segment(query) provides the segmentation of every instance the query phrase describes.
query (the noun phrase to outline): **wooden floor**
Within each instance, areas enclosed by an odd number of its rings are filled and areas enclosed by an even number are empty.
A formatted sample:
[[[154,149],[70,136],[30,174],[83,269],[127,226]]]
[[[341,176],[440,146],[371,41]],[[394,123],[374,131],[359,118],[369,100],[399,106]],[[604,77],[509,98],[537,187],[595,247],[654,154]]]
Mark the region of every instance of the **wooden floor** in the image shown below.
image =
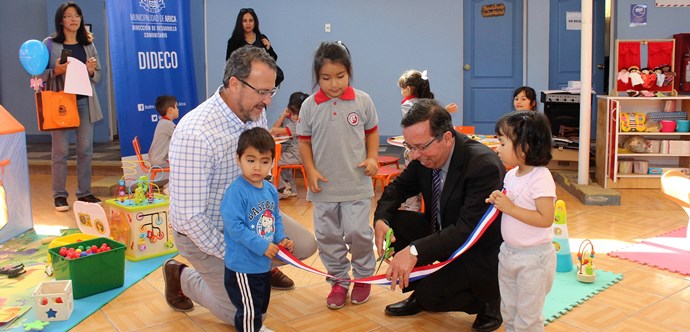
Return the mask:
[[[658,190],[622,190],[622,205],[617,207],[584,206],[575,198],[559,187],[558,195],[567,205],[571,249],[576,250],[581,240],[587,238],[593,240],[597,254],[596,268],[624,274],[623,280],[590,299],[547,326],[545,331],[690,331],[690,278],[608,256],[607,252],[621,248],[637,241],[686,226],[688,217],[679,206],[664,198]],[[277,331],[469,331],[475,317],[461,313],[423,313],[410,317],[396,318],[385,316],[383,310],[385,305],[407,298],[398,291],[393,292],[383,287],[374,287],[372,297],[367,303],[356,306],[349,304],[339,310],[328,310],[325,301],[329,288],[322,277],[285,266],[282,270],[296,282],[296,289],[289,291],[273,291],[266,326]],[[163,294],[162,270],[158,269],[76,327],[73,331],[233,331],[232,327],[224,326],[205,309],[197,305],[194,311],[187,313],[174,312],[166,304]],[[62,213],[53,211],[49,174],[30,174],[33,216],[36,227],[45,226],[76,227],[72,212]],[[307,228],[312,229],[312,209],[304,197],[306,192],[299,181],[299,196],[281,201],[281,208]],[[320,261],[316,255],[305,262],[322,269]],[[73,175],[68,180],[69,189],[73,194],[76,181]],[[75,199],[73,195],[69,199],[70,204]]]

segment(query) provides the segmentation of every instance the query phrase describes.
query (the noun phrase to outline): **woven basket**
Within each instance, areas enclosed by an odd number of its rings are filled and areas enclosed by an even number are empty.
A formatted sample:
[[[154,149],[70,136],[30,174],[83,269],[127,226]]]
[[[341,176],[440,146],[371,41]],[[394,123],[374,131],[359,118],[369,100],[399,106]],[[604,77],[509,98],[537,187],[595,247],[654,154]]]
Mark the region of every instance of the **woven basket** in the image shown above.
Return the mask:
[[[651,113],[647,113],[647,119],[652,120],[654,120],[658,122],[660,120],[685,120],[687,117],[687,113],[683,112],[649,112]]]

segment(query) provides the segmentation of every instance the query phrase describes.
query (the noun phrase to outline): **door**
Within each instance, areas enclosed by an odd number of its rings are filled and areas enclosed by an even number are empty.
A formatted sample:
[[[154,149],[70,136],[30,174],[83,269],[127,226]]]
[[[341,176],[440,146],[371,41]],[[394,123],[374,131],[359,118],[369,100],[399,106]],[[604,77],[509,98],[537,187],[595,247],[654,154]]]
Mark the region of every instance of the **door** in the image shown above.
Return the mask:
[[[581,46],[581,30],[567,30],[566,18],[568,13],[581,13],[581,0],[551,0],[550,4],[552,13],[550,21],[549,80],[549,90],[557,90],[567,86],[569,81],[580,81]],[[605,61],[605,1],[595,0],[593,6],[592,34],[593,32],[592,86],[597,95],[605,95],[605,75],[608,70]],[[596,124],[597,105],[595,96],[592,96],[592,124]],[[593,138],[596,130],[593,125],[591,132]]]
[[[463,57],[465,61],[464,65],[463,86],[463,125],[474,125],[476,133],[493,134],[496,120],[502,115],[512,110],[512,95],[515,88],[522,85],[523,67],[523,0],[501,1],[465,0],[464,5],[464,26]]]
[[[549,89],[560,89],[568,85],[568,81],[575,81],[580,80],[581,42],[581,30],[567,30],[566,19],[567,13],[581,13],[581,0],[551,0],[552,15],[550,21]],[[604,88],[605,60],[605,1],[593,1],[593,61],[592,84],[595,91],[601,95],[605,94]]]

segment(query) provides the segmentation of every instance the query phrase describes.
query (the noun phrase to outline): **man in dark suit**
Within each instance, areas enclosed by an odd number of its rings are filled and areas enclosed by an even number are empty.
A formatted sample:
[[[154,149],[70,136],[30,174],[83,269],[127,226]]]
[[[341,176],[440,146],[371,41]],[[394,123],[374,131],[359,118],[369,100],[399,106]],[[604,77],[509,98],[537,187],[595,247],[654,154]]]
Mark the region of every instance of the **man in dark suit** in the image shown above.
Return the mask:
[[[389,228],[393,228],[394,234],[392,246],[395,251],[386,274],[394,290],[397,284],[403,287],[403,292],[414,291],[408,299],[387,306],[384,313],[394,316],[413,315],[423,310],[440,312],[447,311],[460,311],[477,315],[472,327],[474,331],[492,331],[501,326],[500,299],[498,280],[498,253],[501,242],[500,219],[496,220],[482,236],[477,243],[455,261],[427,277],[414,282],[409,282],[409,274],[414,267],[448,259],[454,251],[464,243],[489,207],[485,200],[493,190],[501,190],[505,169],[497,154],[484,145],[454,130],[450,114],[433,99],[421,99],[402,120],[404,144],[409,151],[411,161],[402,173],[386,188],[378,202],[374,217],[375,242],[379,256],[383,253],[383,240]],[[398,210],[402,201],[421,192],[424,198],[425,213]],[[437,217],[433,218],[432,170],[440,171],[441,193]],[[439,220],[435,227],[432,220]]]

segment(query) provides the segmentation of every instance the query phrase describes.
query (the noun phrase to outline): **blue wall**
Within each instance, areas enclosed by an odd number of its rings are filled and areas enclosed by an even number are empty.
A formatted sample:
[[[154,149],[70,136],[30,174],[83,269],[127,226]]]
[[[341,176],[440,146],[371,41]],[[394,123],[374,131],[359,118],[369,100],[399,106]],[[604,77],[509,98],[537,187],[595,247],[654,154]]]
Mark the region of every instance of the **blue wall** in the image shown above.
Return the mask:
[[[401,117],[400,106],[401,94],[396,81],[406,69],[427,69],[433,92],[442,103],[456,102],[461,106],[462,76],[462,3],[454,0],[441,0],[429,2],[409,1],[377,1],[359,0],[331,2],[313,0],[257,1],[241,1],[207,0],[207,47],[208,85],[210,94],[221,84],[227,41],[231,34],[240,8],[252,6],[259,18],[261,31],[268,36],[278,55],[278,64],[283,69],[286,78],[268,111],[269,123],[273,123],[287,103],[289,95],[294,91],[313,92],[312,65],[314,51],[323,40],[342,40],[349,48],[353,61],[353,86],[370,94],[377,108],[381,135],[398,135],[401,131],[399,124]],[[331,33],[324,32],[325,23],[331,23]],[[458,124],[462,117],[457,113],[454,118]]]
[[[615,2],[617,6],[612,14],[616,16],[616,39],[672,39],[674,34],[681,33],[690,33],[690,7],[671,8],[655,7],[655,2],[652,0],[645,1],[633,0],[620,0]],[[639,27],[630,27],[630,10],[631,4],[646,4],[648,7],[647,25]]]
[[[278,63],[285,72],[286,80],[267,112],[272,123],[284,107],[291,92],[299,90],[311,93],[313,85],[311,66],[313,52],[320,42],[326,40],[343,40],[352,51],[354,71],[354,86],[371,94],[379,112],[381,136],[399,135],[400,93],[396,81],[403,71],[410,68],[428,69],[432,90],[443,103],[454,102],[462,106],[462,2],[451,0],[424,2],[413,0],[346,1],[292,0],[275,1],[261,0],[189,0],[192,13],[193,46],[199,99],[203,100],[221,84],[226,45],[240,7],[252,7],[258,12],[262,30],[270,39],[279,56]],[[30,78],[18,62],[18,47],[27,39],[42,39],[54,30],[52,21],[55,9],[61,0],[3,0],[0,15],[0,101],[26,128],[29,141],[42,136],[47,142],[50,136],[37,130],[33,92],[28,86]],[[690,8],[656,8],[653,1],[648,0],[648,26],[633,28],[628,27],[630,4],[646,2],[620,0],[612,11],[615,16],[614,39],[652,39],[671,38],[674,33],[690,32]],[[526,13],[526,54],[525,83],[540,91],[548,88],[548,20],[544,19],[550,14],[548,1],[529,1]],[[104,64],[107,59],[104,0],[81,0],[80,4],[96,35],[96,45]],[[107,68],[103,68],[106,74],[97,90],[105,113],[109,110]],[[109,140],[108,124],[104,121],[97,125],[97,141]],[[461,124],[462,110],[453,116],[456,123]],[[324,32],[324,23],[331,23],[332,33]]]

